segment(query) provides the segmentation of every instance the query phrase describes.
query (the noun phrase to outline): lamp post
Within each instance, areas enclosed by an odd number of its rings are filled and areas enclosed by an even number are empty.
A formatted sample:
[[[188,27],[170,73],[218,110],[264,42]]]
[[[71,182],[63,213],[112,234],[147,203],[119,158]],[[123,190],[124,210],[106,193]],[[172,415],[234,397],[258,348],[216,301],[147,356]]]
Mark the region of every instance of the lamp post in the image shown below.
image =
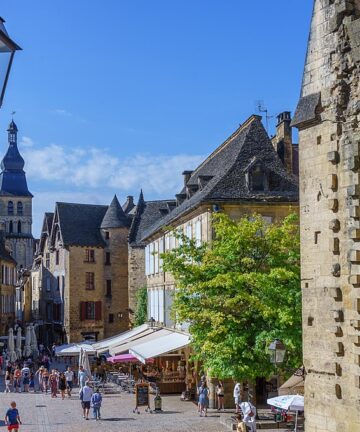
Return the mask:
[[[0,17],[0,108],[2,105],[3,101],[9,76],[15,52],[22,49],[9,37],[4,24],[5,20]]]
[[[281,365],[284,361],[285,356],[286,352],[286,348],[285,346],[280,340],[276,339],[269,345],[268,350],[270,357],[270,361],[276,366],[277,366]]]

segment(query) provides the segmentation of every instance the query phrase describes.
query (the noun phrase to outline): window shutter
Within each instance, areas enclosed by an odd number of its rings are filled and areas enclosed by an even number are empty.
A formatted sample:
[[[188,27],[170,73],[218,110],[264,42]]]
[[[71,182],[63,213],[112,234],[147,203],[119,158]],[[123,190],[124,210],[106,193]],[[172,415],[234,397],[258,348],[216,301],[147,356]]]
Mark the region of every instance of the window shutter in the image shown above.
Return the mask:
[[[100,301],[96,302],[95,303],[95,320],[101,320],[102,318],[102,302]]]
[[[57,321],[57,313],[56,304],[53,304],[53,320],[56,321]]]
[[[86,319],[86,302],[80,302],[80,320],[83,321]]]

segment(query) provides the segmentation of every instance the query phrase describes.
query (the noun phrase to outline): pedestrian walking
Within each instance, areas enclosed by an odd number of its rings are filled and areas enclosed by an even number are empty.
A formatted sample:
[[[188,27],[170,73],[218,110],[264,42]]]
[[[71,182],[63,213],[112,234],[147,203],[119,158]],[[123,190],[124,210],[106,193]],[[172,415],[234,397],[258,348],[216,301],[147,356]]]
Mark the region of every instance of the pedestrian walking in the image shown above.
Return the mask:
[[[40,368],[36,371],[35,376],[34,378],[38,380],[38,386],[40,391],[42,392],[44,391],[43,374],[44,370],[45,370],[44,366],[40,366]]]
[[[49,373],[47,368],[44,368],[44,369],[42,373],[43,386],[43,390],[47,393],[48,392],[49,384]]]
[[[83,388],[85,384],[89,377],[87,371],[83,368],[82,364],[79,368],[78,376],[79,384],[80,388]]]
[[[241,397],[241,384],[237,381],[234,387],[233,394],[236,409],[236,413],[237,415],[240,411]]]
[[[209,403],[209,391],[207,387],[206,382],[202,382],[202,383],[198,390],[199,400],[200,417],[202,417],[203,413],[205,414],[205,417],[207,417],[207,411]]]
[[[8,393],[12,392],[11,391],[10,387],[11,383],[11,375],[9,371],[6,371],[5,374],[5,391],[3,392]]]
[[[219,381],[217,386],[216,390],[218,405],[218,411],[224,411],[224,387],[222,381]]]
[[[14,391],[16,392],[20,392],[21,382],[21,371],[19,367],[17,365],[14,372],[13,383]]]
[[[80,389],[79,398],[80,398],[83,411],[83,418],[87,420],[89,420],[89,412],[90,408],[91,400],[93,393],[92,389],[89,387],[88,382],[85,382],[84,386]]]
[[[91,399],[91,405],[93,409],[93,415],[95,420],[100,420],[101,418],[101,413],[100,411],[102,403],[102,397],[100,391],[99,393],[99,389],[95,389],[95,391],[92,396]]]
[[[23,385],[23,390],[24,392],[28,392],[29,391],[30,375],[30,371],[29,367],[25,365],[21,370],[21,374]]]
[[[35,385],[35,379],[34,374],[32,371],[30,374],[29,389],[29,391],[33,391],[34,393],[36,392]]]
[[[56,372],[54,368],[49,376],[49,383],[51,392],[51,396],[52,398],[56,398],[57,397],[58,383]]]
[[[71,398],[71,393],[73,385],[74,376],[74,372],[72,371],[71,367],[68,367],[64,374],[66,379],[67,393],[69,398]]]
[[[5,418],[5,424],[8,425],[8,431],[17,430],[19,430],[19,425],[22,425],[18,409],[16,407],[16,402],[12,401],[10,405],[10,407],[6,413]]]
[[[63,401],[65,398],[65,392],[67,387],[65,375],[62,371],[59,376],[58,385],[58,387],[60,391],[62,399]]]

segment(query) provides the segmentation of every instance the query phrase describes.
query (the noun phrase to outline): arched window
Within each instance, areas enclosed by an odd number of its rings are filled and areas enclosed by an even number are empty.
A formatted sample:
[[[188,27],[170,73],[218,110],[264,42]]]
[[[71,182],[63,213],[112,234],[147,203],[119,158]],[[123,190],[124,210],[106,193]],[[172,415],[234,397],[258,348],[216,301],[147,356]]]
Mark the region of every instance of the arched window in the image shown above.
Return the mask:
[[[17,204],[17,215],[22,216],[23,214],[23,204],[20,200]]]
[[[9,224],[9,233],[13,233],[13,221],[10,221]]]
[[[22,232],[22,228],[21,221],[18,221],[18,227],[17,232],[20,233]]]
[[[8,204],[8,215],[13,215],[14,213],[14,206],[12,201],[9,201]]]

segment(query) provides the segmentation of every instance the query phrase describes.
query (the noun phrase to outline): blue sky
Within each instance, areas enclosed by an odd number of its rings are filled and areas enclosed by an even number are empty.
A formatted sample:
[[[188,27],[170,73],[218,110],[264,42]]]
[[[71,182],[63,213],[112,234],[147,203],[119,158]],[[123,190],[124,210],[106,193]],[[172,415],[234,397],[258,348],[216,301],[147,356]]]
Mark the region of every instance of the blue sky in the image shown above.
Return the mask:
[[[0,113],[0,151],[6,152],[6,128],[13,110],[17,112],[15,119],[19,128],[20,147],[25,159],[29,186],[34,195],[34,234],[38,236],[43,212],[53,210],[55,201],[109,203],[115,191],[122,202],[128,194],[138,195],[141,186],[147,199],[173,197],[182,181],[181,171],[193,168],[256,110],[256,100],[263,99],[271,115],[295,108],[299,93],[313,0],[260,0],[255,3],[241,0],[105,0],[101,2],[93,0],[3,0],[1,12],[10,35],[24,50],[16,55],[3,107]],[[275,120],[270,120],[270,133],[274,130]]]

